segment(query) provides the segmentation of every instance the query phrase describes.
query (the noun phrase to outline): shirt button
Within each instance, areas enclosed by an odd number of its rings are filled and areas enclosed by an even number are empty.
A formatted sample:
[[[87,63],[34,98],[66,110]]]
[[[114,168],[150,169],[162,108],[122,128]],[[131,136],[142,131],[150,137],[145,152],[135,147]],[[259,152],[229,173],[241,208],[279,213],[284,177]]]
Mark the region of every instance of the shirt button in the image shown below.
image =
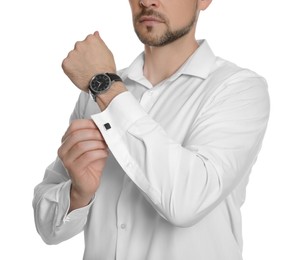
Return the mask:
[[[125,229],[126,227],[126,223],[125,225],[124,223],[120,225],[121,229]]]
[[[148,94],[150,96],[154,95],[153,94],[153,91],[149,91]]]
[[[127,164],[127,168],[132,168],[133,164],[130,162],[128,163]]]

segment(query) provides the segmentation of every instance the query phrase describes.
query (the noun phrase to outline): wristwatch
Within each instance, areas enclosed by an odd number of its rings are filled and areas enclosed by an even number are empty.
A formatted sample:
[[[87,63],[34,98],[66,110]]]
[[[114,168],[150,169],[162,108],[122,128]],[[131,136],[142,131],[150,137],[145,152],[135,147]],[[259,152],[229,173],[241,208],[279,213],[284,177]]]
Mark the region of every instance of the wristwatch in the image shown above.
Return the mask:
[[[89,85],[89,92],[93,100],[96,102],[96,97],[101,94],[106,92],[111,86],[113,83],[118,81],[122,81],[122,80],[117,74],[111,73],[104,73],[100,74],[97,74],[91,78]]]

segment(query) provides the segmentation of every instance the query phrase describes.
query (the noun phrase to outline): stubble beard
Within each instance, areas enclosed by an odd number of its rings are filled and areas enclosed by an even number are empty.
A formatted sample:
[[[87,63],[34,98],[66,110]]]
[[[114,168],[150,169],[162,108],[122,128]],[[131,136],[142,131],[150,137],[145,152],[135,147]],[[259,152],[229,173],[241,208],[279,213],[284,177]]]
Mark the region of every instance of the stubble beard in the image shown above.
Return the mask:
[[[161,47],[171,43],[181,38],[189,33],[193,27],[196,22],[196,15],[194,16],[193,17],[191,21],[185,26],[181,28],[176,30],[172,30],[166,18],[164,17],[160,14],[156,12],[152,11],[148,12],[143,12],[134,19],[135,23],[134,27],[137,35],[140,41],[144,44],[150,46],[157,47]],[[163,23],[166,27],[166,31],[160,35],[158,36],[153,35],[154,27],[150,26],[146,26],[146,32],[141,33],[136,27],[136,23],[142,15],[153,15],[162,19]]]

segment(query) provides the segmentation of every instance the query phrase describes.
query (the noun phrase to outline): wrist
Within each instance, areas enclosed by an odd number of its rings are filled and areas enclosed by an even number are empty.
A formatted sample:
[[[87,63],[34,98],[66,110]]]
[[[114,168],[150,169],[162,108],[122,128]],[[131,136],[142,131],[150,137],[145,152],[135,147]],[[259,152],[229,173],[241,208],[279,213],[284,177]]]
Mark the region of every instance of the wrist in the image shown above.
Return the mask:
[[[127,91],[127,90],[123,82],[117,81],[118,82],[114,82],[108,90],[104,93],[100,94],[96,96],[96,101],[102,111],[104,111],[115,97],[124,92]]]
[[[85,194],[78,191],[72,186],[71,185],[70,196],[70,205],[69,212],[73,211],[73,210],[87,206],[90,202],[94,196],[94,194]]]

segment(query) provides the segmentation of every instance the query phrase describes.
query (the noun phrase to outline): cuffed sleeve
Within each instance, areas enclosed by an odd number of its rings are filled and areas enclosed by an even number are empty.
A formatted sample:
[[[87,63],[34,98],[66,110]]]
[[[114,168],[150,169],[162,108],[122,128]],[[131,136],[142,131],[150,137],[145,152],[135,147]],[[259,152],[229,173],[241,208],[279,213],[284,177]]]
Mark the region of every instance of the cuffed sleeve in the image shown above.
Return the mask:
[[[44,241],[48,244],[57,244],[72,237],[82,231],[87,219],[90,208],[94,200],[92,200],[88,206],[73,211],[68,214],[70,203],[70,195],[71,181],[67,172],[62,162],[58,157],[50,166],[47,167],[44,176],[43,181],[35,187],[34,193],[33,204],[36,229]],[[70,118],[70,121],[84,117],[84,112],[88,102],[88,94],[82,92],[77,102],[74,110]]]
[[[129,149],[134,148],[133,144],[128,131],[135,123],[144,119],[147,115],[143,108],[138,103],[130,92],[124,92],[115,98],[104,112],[98,114],[92,115],[92,118],[98,127],[119,164],[128,175],[136,184],[139,188],[145,192],[148,192],[148,196],[155,204],[159,204],[160,194],[153,188],[140,167],[134,157],[136,155],[130,153]],[[105,124],[110,124],[110,129],[105,128]],[[123,109],[122,104],[127,109]],[[125,144],[129,141],[128,145]],[[141,144],[140,142],[135,145]],[[136,153],[135,149],[133,152]]]
[[[87,219],[88,213],[93,201],[85,207],[73,211],[68,214],[70,203],[70,193],[71,181],[67,178],[67,174],[57,171],[64,168],[59,158],[53,164],[46,169],[45,177],[42,183],[41,183],[35,187],[33,204],[36,228],[43,240],[48,244],[57,244],[72,237],[82,231]]]
[[[184,143],[180,144],[172,139],[162,127],[147,114],[132,94],[126,92],[116,97],[104,112],[91,116],[102,133],[113,154],[125,172],[141,190],[161,216],[173,224],[179,226],[191,226],[202,218],[231,193],[244,176],[248,175],[260,149],[266,127],[269,114],[269,103],[266,82],[262,79],[248,75],[234,77],[227,83],[222,84],[221,90],[210,98],[211,102],[201,110],[192,125]],[[110,128],[103,126],[110,123]]]

